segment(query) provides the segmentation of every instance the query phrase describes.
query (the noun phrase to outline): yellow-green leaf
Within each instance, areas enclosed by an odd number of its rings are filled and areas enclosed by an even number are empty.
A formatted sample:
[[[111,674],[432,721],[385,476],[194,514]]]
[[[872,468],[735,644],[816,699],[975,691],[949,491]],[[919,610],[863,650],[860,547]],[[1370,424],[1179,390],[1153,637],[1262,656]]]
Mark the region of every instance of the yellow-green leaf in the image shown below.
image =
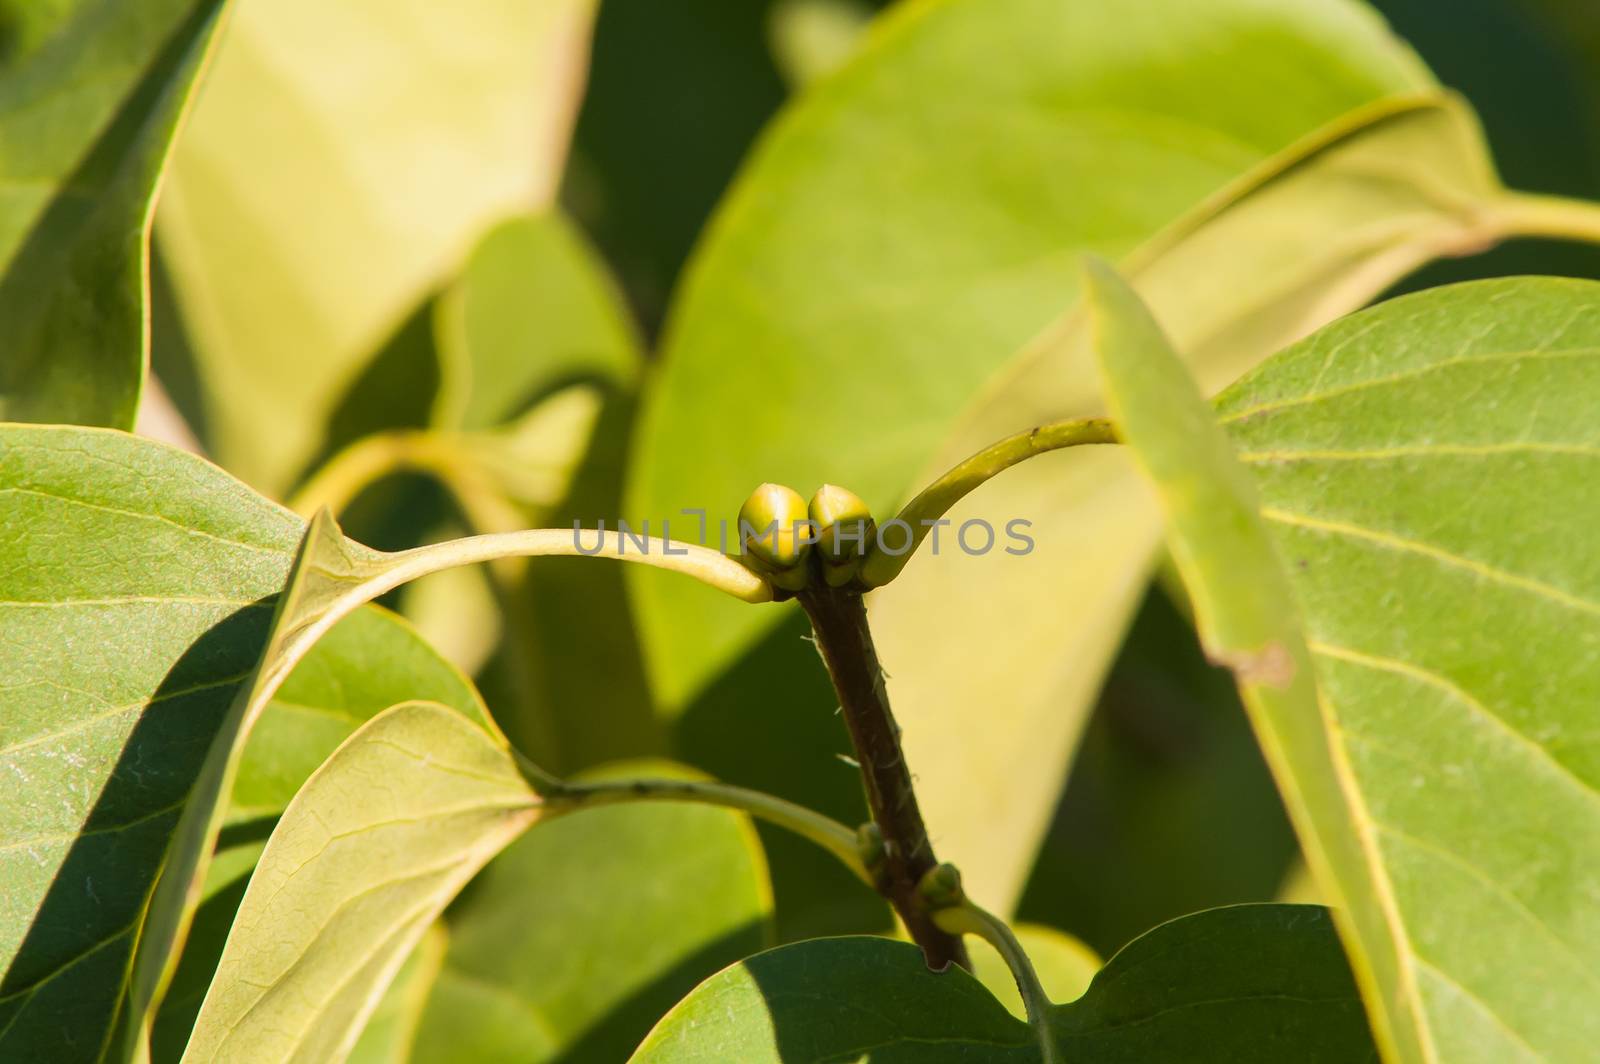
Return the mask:
[[[384,0],[243,0],[188,131],[180,143],[162,206],[159,235],[213,414],[212,452],[251,483],[281,491],[314,455],[331,409],[366,361],[419,303],[457,271],[482,233],[503,218],[546,207],[553,199],[585,65],[593,0],[466,0],[448,5]]]
[[[0,775],[21,799],[0,807],[0,1058],[95,1059],[107,1042],[126,986],[133,943],[145,936],[151,888],[210,745],[267,640],[274,597],[282,589],[302,527],[298,520],[200,459],[119,432],[68,427],[0,426],[0,519],[14,563],[0,575],[0,687],[8,693],[0,731]],[[282,690],[317,711],[370,716],[377,699],[408,688],[481,713],[470,687],[400,623],[375,611],[363,611],[329,636],[326,652],[312,651]],[[285,730],[248,757],[239,797],[258,815],[271,814],[341,736]],[[267,713],[303,714],[280,705]]]
[[[713,973],[770,944],[771,893],[761,846],[747,815],[694,805],[629,804],[578,811],[541,824],[493,860],[446,918],[451,944],[420,1026],[413,1053],[418,1061],[450,1059],[540,1061],[623,1059],[672,1005]],[[589,778],[670,777],[685,775],[680,766],[644,762],[615,764]]]
[[[876,597],[874,622],[882,651],[896,677],[890,692],[904,708],[908,758],[954,785],[931,795],[926,814],[973,876],[974,895],[1007,906],[1018,890],[1100,680],[1145,583],[1159,534],[1157,517],[1121,453],[1099,449],[1036,459],[993,480],[950,512],[951,521],[1029,519],[1035,546],[1028,556],[920,557]],[[1483,243],[1483,216],[1500,194],[1470,114],[1448,98],[1381,103],[1348,117],[1266,164],[1124,258],[1130,279],[1159,312],[1204,386],[1215,388],[1324,321],[1354,309],[1431,255]],[[930,468],[938,469],[1002,435],[1041,421],[1100,413],[1083,311],[1074,307],[1031,346],[969,410]],[[957,646],[992,644],[994,631],[1005,631],[1003,655],[991,669],[892,668],[892,663],[949,657]],[[1008,726],[998,729],[967,708],[997,681],[1004,684]],[[984,830],[981,810],[1009,809],[1020,830],[1008,839]],[[1013,618],[1051,615],[1050,625],[1017,625]],[[1068,603],[1094,602],[1093,610],[1061,610]]]
[[[1364,811],[1344,783],[1349,767],[1323,710],[1286,576],[1258,513],[1254,488],[1184,366],[1137,295],[1105,263],[1089,263],[1089,302],[1096,350],[1113,419],[1147,479],[1154,485],[1168,524],[1168,543],[1193,603],[1198,629],[1210,657],[1232,668],[1307,855],[1341,919],[1379,1043],[1403,1060],[1427,1060],[1420,1026],[1393,947],[1392,896],[1369,843]]]
[[[1393,1059],[1582,1059],[1593,1045],[1600,906],[1593,904],[1600,827],[1593,760],[1589,756],[1596,567],[1589,534],[1595,518],[1592,360],[1600,346],[1600,285],[1533,278],[1458,286],[1397,300],[1338,323],[1268,362],[1220,401],[1229,432],[1256,476],[1258,490],[1138,299],[1111,275],[1099,274],[1100,357],[1121,432],[1156,485],[1170,519],[1170,541],[1211,654],[1233,666],[1323,894],[1336,904],[1378,1038]]]
[[[1433,290],[1380,305],[1336,324],[1264,364],[1217,401],[1225,428],[1255,481],[1265,521],[1298,602],[1325,711],[1332,721],[1350,825],[1375,865],[1367,892],[1387,919],[1357,943],[1375,970],[1394,969],[1368,1007],[1395,1011],[1402,1056],[1420,1060],[1582,1060],[1600,1039],[1600,872],[1600,760],[1595,754],[1596,647],[1600,645],[1600,556],[1594,534],[1600,518],[1600,389],[1600,284],[1552,279],[1511,279]],[[1313,863],[1324,896],[1341,887],[1354,916],[1362,903]]]
[[[344,1059],[396,973],[439,913],[478,869],[537,818],[540,804],[506,747],[459,713],[435,703],[415,702],[394,707],[362,726],[312,777],[286,810],[256,867],[184,1057],[185,1061],[324,1061]]]
[[[1501,194],[1471,119],[1367,10],[1335,0],[1059,4],[1049,0],[940,0],[891,13],[844,68],[804,93],[756,152],[697,256],[667,333],[662,370],[640,429],[628,516],[686,523],[683,506],[729,517],[755,483],[846,484],[883,516],[932,472],[1040,419],[1093,413],[1097,402],[1076,312],[1035,347],[1027,346],[1074,304],[1078,254],[1086,248],[1124,259],[1160,305],[1175,304],[1184,332],[1219,384],[1305,330],[1354,307],[1429,255],[1478,247],[1497,230],[1492,212]],[[1144,583],[1158,528],[1119,454],[1043,458],[979,490],[949,517],[1033,521],[1031,555],[969,557],[945,543],[944,558],[920,557],[872,603],[875,630],[935,838],[968,873],[974,896],[1003,911],[1013,904],[1052,809],[1086,708]],[[765,634],[766,618],[739,615],[691,589],[643,576],[634,581],[650,671],[668,713],[679,712]],[[707,618],[711,638],[676,623],[684,613]],[[1005,727],[971,709],[981,703],[1004,712]]]

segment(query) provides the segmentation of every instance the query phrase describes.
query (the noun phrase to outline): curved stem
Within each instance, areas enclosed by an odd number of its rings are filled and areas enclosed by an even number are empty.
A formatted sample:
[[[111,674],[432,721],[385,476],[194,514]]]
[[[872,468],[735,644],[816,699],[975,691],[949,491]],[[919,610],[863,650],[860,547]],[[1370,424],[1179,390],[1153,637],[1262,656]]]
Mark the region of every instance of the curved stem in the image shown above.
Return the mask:
[[[419,445],[420,433],[409,430],[395,430],[376,433],[357,439],[337,452],[313,474],[287,502],[289,508],[307,518],[323,507],[340,512],[367,487],[394,473],[426,466],[424,448]]]
[[[643,564],[691,576],[712,587],[747,602],[760,603],[772,600],[771,586],[736,559],[708,547],[649,537],[636,537],[615,531],[568,529],[535,529],[473,536],[380,556],[382,571],[369,579],[377,586],[362,591],[369,600],[407,582],[446,568],[509,557],[566,556],[600,557]]]
[[[1034,1028],[1039,1041],[1044,1064],[1061,1064],[1062,1059],[1050,1023],[1050,1002],[1033,966],[1011,928],[1001,919],[963,898],[959,904],[935,911],[932,918],[943,929],[954,934],[975,934],[983,938],[1001,955],[1016,981],[1030,1025]]]
[[[452,494],[468,521],[480,532],[503,532],[520,528],[525,518],[484,475],[461,440],[452,434],[425,430],[394,430],[375,433],[352,442],[326,462],[288,501],[289,508],[307,518],[324,506],[336,513],[345,509],[364,490],[383,479],[401,472],[425,472],[433,477]]]
[[[714,782],[654,778],[574,783],[553,780],[541,773],[532,780],[546,802],[559,808],[574,809],[629,802],[650,801],[699,803],[738,810],[802,836],[830,852],[868,886],[873,884],[859,850],[856,834],[842,824],[812,810],[765,793]]]
[[[1600,203],[1552,195],[1510,192],[1494,203],[1489,212],[1491,223],[1502,237],[1538,237],[1600,243]]]
[[[862,565],[861,580],[869,588],[883,585],[898,575],[934,526],[933,522],[945,514],[962,498],[997,474],[1035,455],[1072,446],[1118,442],[1109,419],[1089,418],[1059,422],[1030,429],[1002,440],[965,460],[938,478],[903,507],[895,519],[909,526],[910,538],[906,548],[895,554],[885,550],[882,532]]]

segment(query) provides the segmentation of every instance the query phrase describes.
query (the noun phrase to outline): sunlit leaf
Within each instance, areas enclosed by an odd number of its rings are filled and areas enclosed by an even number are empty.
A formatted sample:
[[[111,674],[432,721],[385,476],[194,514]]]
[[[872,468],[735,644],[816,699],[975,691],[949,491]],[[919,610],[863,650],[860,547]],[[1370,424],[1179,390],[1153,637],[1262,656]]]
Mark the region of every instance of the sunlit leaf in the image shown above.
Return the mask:
[[[398,701],[423,700],[443,703],[492,730],[487,711],[470,682],[446,662],[400,618],[376,607],[360,610],[332,628],[289,676],[267,704],[246,742],[227,814],[230,823],[279,814],[307,778],[361,724]]]
[[[1600,987],[1600,762],[1594,742],[1600,553],[1592,548],[1600,507],[1594,362],[1600,347],[1600,285],[1532,279],[1468,284],[1396,300],[1332,326],[1261,367],[1218,401],[1224,424],[1256,481],[1267,526],[1287,567],[1302,614],[1321,694],[1336,729],[1350,824],[1377,865],[1368,892],[1388,919],[1360,941],[1375,968],[1394,967],[1391,998],[1418,1030],[1408,1055],[1421,1059],[1581,1059],[1592,1052],[1600,1027],[1592,1002]]]
[[[272,822],[324,759],[363,722],[399,701],[418,697],[442,703],[492,729],[487,712],[471,684],[401,620],[376,606],[357,611],[330,630],[295,669],[264,710],[245,745],[220,840],[171,986],[165,995],[152,1032],[153,1058],[159,1062],[178,1058],[220,956],[232,919]]]
[[[540,804],[504,744],[455,711],[432,702],[397,705],[365,724],[314,774],[283,815],[255,870],[183,1060],[338,1060],[348,1052],[395,974],[445,905],[482,865],[537,818]]]
[[[0,733],[0,776],[24,799],[0,807],[0,1056],[67,1060],[94,1057],[106,1040],[127,982],[130,950],[147,926],[149,893],[210,745],[266,643],[274,598],[287,577],[301,529],[300,521],[196,457],[120,433],[90,429],[8,426],[0,429],[0,517],[14,564],[0,576],[0,608],[7,637],[0,646],[0,686],[8,692]],[[424,693],[481,715],[471,688],[399,622],[376,611],[362,611],[332,632],[281,690],[299,704],[269,706],[262,742],[246,757],[234,819],[275,812],[326,752],[396,690]],[[349,715],[341,733],[287,726],[308,716]]]
[[[1210,653],[1234,667],[1323,894],[1338,906],[1378,1037],[1396,1059],[1581,1059],[1595,1038],[1592,1001],[1600,907],[1588,903],[1600,840],[1592,759],[1587,757],[1596,565],[1586,545],[1594,518],[1591,360],[1600,343],[1600,286],[1577,282],[1522,280],[1452,287],[1389,303],[1329,328],[1264,365],[1221,400],[1225,423],[1256,477],[1262,501],[1181,367],[1127,289],[1105,280],[1102,361],[1122,432],[1163,495],[1172,543]]]
[[[997,551],[982,557],[917,558],[879,598],[875,621],[886,660],[919,660],[1007,632],[1004,655],[990,667],[958,671],[901,668],[891,691],[906,711],[908,757],[955,786],[929,805],[928,814],[977,865],[994,870],[973,883],[1000,904],[1013,895],[1029,856],[1032,830],[998,841],[956,796],[980,787],[997,804],[1042,819],[1126,618],[1143,590],[1159,529],[1147,498],[1131,479],[1125,455],[1105,450],[1049,456],[997,478],[948,514],[956,526],[978,516],[998,525],[1017,516],[1032,520],[1033,552],[1020,558]],[[1330,318],[1360,306],[1391,282],[1441,250],[1478,245],[1483,239],[1476,210],[1499,194],[1470,116],[1449,101],[1382,105],[1322,135],[1125,259],[1131,278],[1161,315],[1204,384],[1218,388],[1260,359]],[[1082,314],[1073,311],[1049,331],[968,414],[935,467],[1036,421],[1099,412]],[[998,682],[1008,693],[1009,728],[996,729],[965,709]],[[1052,615],[1051,625],[1016,625],[1012,618]],[[1093,610],[1062,611],[1064,602],[1094,602]],[[963,604],[934,611],[933,602]]]
[[[315,453],[332,406],[366,360],[419,303],[458,269],[483,231],[507,216],[547,207],[558,182],[586,59],[592,0],[481,0],[447,5],[367,0],[330,5],[312,0],[242,0],[192,123],[179,146],[162,207],[159,233],[213,412],[211,451],[250,482],[281,491]]]
[[[210,43],[224,0],[144,0],[136,4],[109,4],[83,0],[3,0],[0,4],[0,421],[67,422],[132,428],[146,367],[148,226],[152,200],[173,137]]]
[[[850,485],[881,513],[908,496],[920,477],[1041,418],[1092,413],[1098,404],[1078,316],[1023,350],[1074,303],[1077,255],[1086,248],[1124,259],[1218,384],[1329,317],[1353,308],[1429,255],[1482,245],[1485,207],[1500,193],[1470,119],[1365,9],[1335,0],[1062,4],[1046,0],[947,0],[891,14],[846,68],[809,90],[760,146],[700,252],[668,330],[660,386],[643,422],[629,501],[631,518],[676,519],[682,506],[729,517],[751,486],[772,479],[809,491],[824,481]],[[873,602],[875,630],[935,838],[967,870],[974,897],[1003,910],[1014,904],[1088,706],[1144,582],[1157,525],[1119,454],[1045,458],[978,491],[950,517],[1033,521],[1029,556],[947,554],[919,558]],[[688,589],[643,577],[636,596],[652,675],[669,712],[684,705],[760,635],[764,618],[741,616]],[[686,613],[709,619],[691,634],[677,619]]]
[[[1279,1064],[1287,1060],[1347,1064],[1376,1060],[1358,997],[1326,910],[1317,907],[1256,905],[1211,910],[1165,924],[1130,944],[1101,969],[1081,999],[1053,1007],[1051,1019],[1063,1060],[1116,1064],[1179,1060],[1203,1064]],[[861,937],[812,940],[760,954],[708,980],[666,1016],[632,1058],[636,1062],[722,1062],[804,1064],[846,1060],[868,1064],[964,1062],[1037,1062],[1041,1055],[1033,1033],[962,970],[931,973],[915,946],[883,939]]]
[[[447,917],[451,943],[418,1034],[413,1054],[417,1060],[539,1061],[624,1059],[665,1011],[707,976],[767,945],[771,898],[762,851],[747,817],[724,810],[686,805],[633,804],[583,811],[539,825],[493,860]],[[681,773],[656,762],[609,767],[605,776],[661,776]]]
[[[445,427],[479,429],[502,425],[557,386],[584,379],[622,388],[631,386],[639,368],[638,344],[627,314],[604,266],[576,228],[558,211],[507,221],[488,234],[474,251],[463,272],[442,297],[439,329],[444,376],[434,422]]]
[[[405,1064],[412,1059],[411,1049],[423,1011],[440,972],[448,940],[442,924],[436,922],[424,935],[375,1007],[348,1059],[353,1064]]]

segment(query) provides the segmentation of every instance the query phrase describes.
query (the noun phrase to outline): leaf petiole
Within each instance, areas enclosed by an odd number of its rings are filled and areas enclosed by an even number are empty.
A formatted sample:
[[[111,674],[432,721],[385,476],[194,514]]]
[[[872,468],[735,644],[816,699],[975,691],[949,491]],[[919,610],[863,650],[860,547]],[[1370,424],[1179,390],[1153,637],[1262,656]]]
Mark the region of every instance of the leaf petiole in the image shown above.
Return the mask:
[[[523,769],[551,813],[561,813],[595,806],[644,801],[684,802],[712,805],[741,811],[812,841],[835,856],[870,888],[874,883],[862,859],[856,833],[839,822],[807,808],[766,793],[709,781],[648,778],[571,783],[556,779],[523,761]]]
[[[963,894],[957,903],[933,912],[931,917],[941,928],[953,934],[974,934],[984,939],[997,951],[1010,969],[1019,990],[1029,1022],[1038,1037],[1043,1064],[1061,1064],[1062,1058],[1049,1022],[1051,1005],[1035,970],[1015,934],[1004,921],[973,903]]]
[[[1005,438],[968,458],[939,477],[904,506],[894,520],[905,523],[911,531],[908,545],[896,555],[884,550],[881,537],[873,546],[862,566],[859,580],[869,588],[882,586],[897,576],[929,533],[934,523],[969,493],[1003,471],[1039,454],[1074,446],[1118,442],[1112,423],[1105,418],[1085,418],[1058,422],[1036,427]]]

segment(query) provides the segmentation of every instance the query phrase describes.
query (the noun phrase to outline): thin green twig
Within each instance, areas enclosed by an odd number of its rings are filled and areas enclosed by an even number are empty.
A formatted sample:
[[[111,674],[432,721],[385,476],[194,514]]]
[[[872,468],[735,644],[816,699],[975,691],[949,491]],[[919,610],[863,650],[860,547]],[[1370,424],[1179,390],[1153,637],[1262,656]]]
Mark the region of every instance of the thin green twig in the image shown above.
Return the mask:
[[[648,778],[571,783],[555,779],[536,769],[531,781],[552,811],[568,811],[602,805],[644,801],[688,802],[734,809],[796,833],[829,851],[869,887],[874,884],[860,852],[856,833],[839,822],[807,808],[766,793],[709,781]]]
[[[1028,430],[1002,440],[963,461],[938,478],[904,506],[894,520],[909,526],[909,541],[895,554],[885,548],[884,528],[892,522],[881,524],[878,538],[862,565],[860,579],[867,588],[886,584],[899,574],[938,520],[962,498],[1002,471],[1039,454],[1079,445],[1116,443],[1117,439],[1110,421],[1102,418],[1087,418],[1053,423]]]
[[[1033,966],[1011,928],[1002,920],[973,903],[963,895],[959,903],[933,912],[933,920],[943,929],[954,934],[976,934],[992,945],[1005,961],[1017,984],[1030,1025],[1034,1028],[1039,1043],[1044,1064],[1061,1064],[1062,1059],[1050,1021],[1051,1004]]]

